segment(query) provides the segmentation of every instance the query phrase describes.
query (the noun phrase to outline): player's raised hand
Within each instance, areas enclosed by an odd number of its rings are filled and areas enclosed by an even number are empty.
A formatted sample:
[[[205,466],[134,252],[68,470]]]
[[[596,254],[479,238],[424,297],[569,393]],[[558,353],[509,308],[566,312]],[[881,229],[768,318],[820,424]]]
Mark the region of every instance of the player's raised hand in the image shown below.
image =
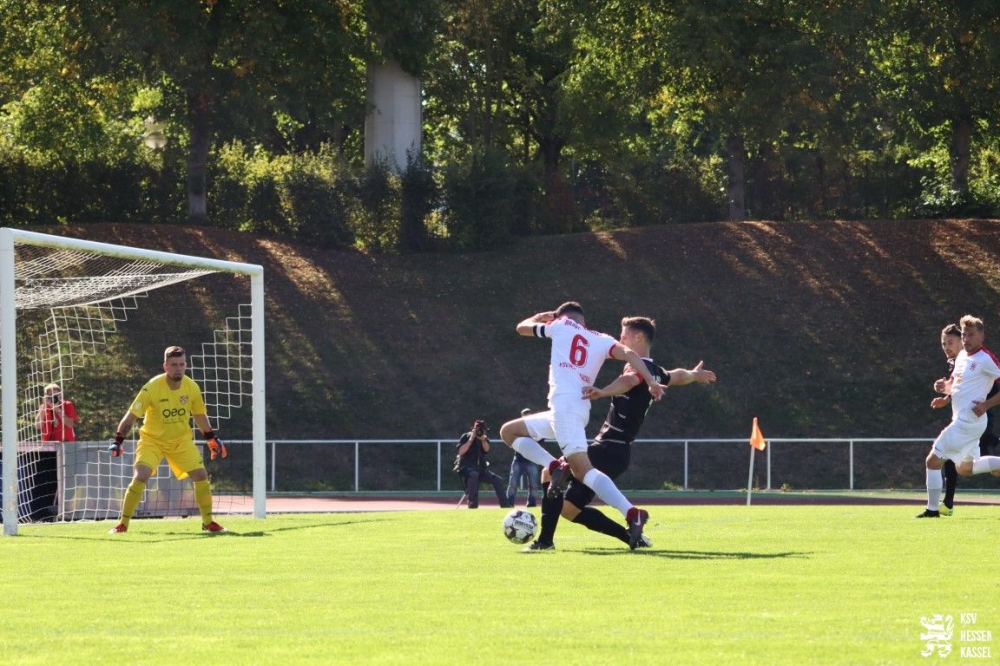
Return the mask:
[[[693,377],[696,382],[708,384],[716,382],[716,374],[712,371],[703,369],[704,361],[699,361],[699,363],[690,371]]]
[[[107,450],[111,455],[113,457],[118,457],[122,455],[123,451],[122,444],[124,440],[124,436],[117,431]]]
[[[226,458],[228,454],[226,447],[216,436],[214,432],[205,433],[206,443],[210,452],[210,459],[214,460],[219,457]]]
[[[654,401],[658,401],[662,398],[667,387],[659,383],[653,383],[649,385],[649,390],[652,397]]]

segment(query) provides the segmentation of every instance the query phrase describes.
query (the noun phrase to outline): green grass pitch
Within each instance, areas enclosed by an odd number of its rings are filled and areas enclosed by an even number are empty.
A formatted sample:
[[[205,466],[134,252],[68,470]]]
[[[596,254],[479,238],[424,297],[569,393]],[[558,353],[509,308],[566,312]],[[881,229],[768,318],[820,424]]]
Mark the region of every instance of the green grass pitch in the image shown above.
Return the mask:
[[[108,522],[22,527],[18,537],[0,539],[0,619],[0,664],[431,664],[760,664],[918,664],[942,661],[937,652],[925,659],[924,618],[952,616],[953,637],[930,645],[935,650],[951,648],[948,661],[963,661],[962,649],[989,647],[992,658],[1000,657],[997,567],[1000,509],[961,505],[953,518],[915,520],[916,506],[654,506],[648,531],[655,548],[631,552],[621,543],[566,522],[559,527],[556,552],[524,554],[501,535],[501,509],[272,516],[263,521],[234,517],[222,521],[233,533],[212,537],[201,533],[196,519],[135,521],[129,534],[107,536]]]

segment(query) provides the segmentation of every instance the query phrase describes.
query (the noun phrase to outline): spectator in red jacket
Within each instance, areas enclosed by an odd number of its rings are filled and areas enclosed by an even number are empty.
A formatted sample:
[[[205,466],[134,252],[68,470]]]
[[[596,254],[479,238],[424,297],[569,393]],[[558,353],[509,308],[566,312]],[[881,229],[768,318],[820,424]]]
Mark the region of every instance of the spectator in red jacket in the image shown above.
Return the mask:
[[[41,433],[42,442],[69,442],[76,441],[75,426],[79,421],[76,409],[72,401],[63,399],[61,388],[58,384],[53,383],[46,386],[44,390],[44,398],[39,407],[36,419],[36,423]]]

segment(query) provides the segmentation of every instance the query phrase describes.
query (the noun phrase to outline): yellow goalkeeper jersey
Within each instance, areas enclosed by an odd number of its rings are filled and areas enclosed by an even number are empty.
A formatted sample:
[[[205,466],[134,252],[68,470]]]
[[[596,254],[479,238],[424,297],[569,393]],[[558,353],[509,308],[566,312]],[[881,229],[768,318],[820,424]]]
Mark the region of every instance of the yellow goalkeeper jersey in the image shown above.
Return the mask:
[[[191,415],[196,414],[206,414],[206,409],[198,384],[186,375],[182,378],[180,387],[175,390],[169,388],[165,373],[153,378],[143,386],[137,395],[130,408],[131,413],[144,419],[140,432],[140,438],[149,438],[165,443],[179,443],[192,440]]]

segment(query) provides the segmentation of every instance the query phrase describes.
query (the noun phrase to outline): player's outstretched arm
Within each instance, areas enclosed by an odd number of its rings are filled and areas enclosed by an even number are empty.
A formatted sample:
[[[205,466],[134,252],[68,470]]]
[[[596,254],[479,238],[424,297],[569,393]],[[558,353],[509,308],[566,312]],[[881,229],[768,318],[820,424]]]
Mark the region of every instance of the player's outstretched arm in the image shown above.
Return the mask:
[[[539,324],[544,324],[552,321],[555,317],[554,311],[547,311],[538,313],[520,322],[516,327],[517,333],[523,336],[534,337],[534,327]]]
[[[631,373],[621,375],[604,387],[600,388],[589,386],[583,388],[583,398],[589,400],[595,400],[606,397],[611,397],[623,394],[640,383],[640,379],[638,375]]]
[[[666,387],[658,383],[649,371],[642,359],[634,350],[623,345],[618,344],[612,350],[612,356],[618,360],[627,361],[642,377],[649,387],[650,393],[654,400],[660,400]]]
[[[689,370],[680,368],[674,369],[669,371],[670,379],[669,386],[681,386],[693,383],[698,383],[707,384],[716,382],[716,376],[714,372],[703,368],[703,361],[700,361],[695,367]]]

